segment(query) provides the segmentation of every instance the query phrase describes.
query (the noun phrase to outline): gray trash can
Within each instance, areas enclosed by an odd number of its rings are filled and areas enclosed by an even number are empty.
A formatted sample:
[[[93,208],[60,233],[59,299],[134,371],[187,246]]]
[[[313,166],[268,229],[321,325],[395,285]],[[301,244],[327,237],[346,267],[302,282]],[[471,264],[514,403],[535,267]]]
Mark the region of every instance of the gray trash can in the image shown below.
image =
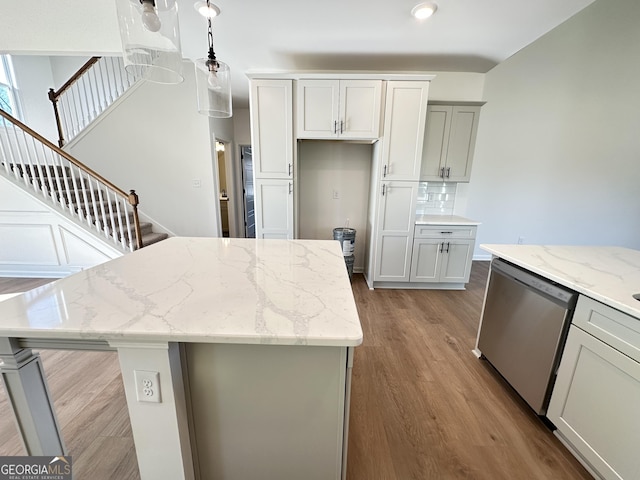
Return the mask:
[[[333,238],[340,242],[346,266],[350,279],[352,279],[354,261],[355,259],[354,255],[355,245],[356,230],[351,228],[343,227],[345,228],[334,228],[333,233]]]

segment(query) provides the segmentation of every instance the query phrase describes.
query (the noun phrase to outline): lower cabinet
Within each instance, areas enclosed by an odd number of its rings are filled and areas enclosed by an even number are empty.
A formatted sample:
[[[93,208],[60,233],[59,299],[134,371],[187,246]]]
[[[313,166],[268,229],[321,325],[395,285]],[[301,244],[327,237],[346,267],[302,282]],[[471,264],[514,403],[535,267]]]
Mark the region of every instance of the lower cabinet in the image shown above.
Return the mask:
[[[454,283],[463,284],[468,282],[471,269],[477,227],[473,225],[469,226],[463,225],[418,225],[415,230],[415,236],[413,243],[410,279],[411,282],[442,283]]]
[[[414,239],[413,246],[410,282],[444,282],[467,283],[469,279],[475,240],[452,240],[443,238],[441,239]]]
[[[574,318],[563,354],[547,415],[558,429],[557,433],[572,449],[576,455],[584,461],[603,479],[640,479],[640,457],[638,453],[640,438],[640,363],[630,356],[626,355],[575,325],[576,320],[580,323],[581,301],[586,300],[597,303],[585,297],[580,297]],[[600,322],[604,339],[608,336],[606,316],[597,311],[591,310],[590,315],[596,322]],[[638,325],[625,331],[628,336],[627,347],[638,341]],[[639,321],[615,310],[617,318]],[[619,322],[610,322],[611,327],[622,333]],[[603,305],[606,310],[614,310]]]
[[[255,189],[255,198],[256,238],[265,239],[294,239],[293,214],[293,181],[285,179],[256,179],[254,187]]]

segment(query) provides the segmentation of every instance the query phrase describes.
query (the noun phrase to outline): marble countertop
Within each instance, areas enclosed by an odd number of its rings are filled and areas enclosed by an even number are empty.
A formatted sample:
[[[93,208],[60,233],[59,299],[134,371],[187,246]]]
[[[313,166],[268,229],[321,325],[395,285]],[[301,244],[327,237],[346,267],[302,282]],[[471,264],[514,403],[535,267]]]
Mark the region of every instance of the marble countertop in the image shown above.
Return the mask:
[[[464,217],[453,215],[417,215],[415,223],[417,225],[480,225],[480,222],[468,219]]]
[[[565,246],[519,245],[493,245],[481,244],[480,248],[497,256],[619,310],[640,319],[640,302],[631,296],[640,292],[640,251],[619,247]]]
[[[356,346],[362,342],[362,330],[339,243],[334,241],[300,240],[271,240],[174,237],[132,253],[0,302],[0,336],[57,339],[152,341],[301,345]]]

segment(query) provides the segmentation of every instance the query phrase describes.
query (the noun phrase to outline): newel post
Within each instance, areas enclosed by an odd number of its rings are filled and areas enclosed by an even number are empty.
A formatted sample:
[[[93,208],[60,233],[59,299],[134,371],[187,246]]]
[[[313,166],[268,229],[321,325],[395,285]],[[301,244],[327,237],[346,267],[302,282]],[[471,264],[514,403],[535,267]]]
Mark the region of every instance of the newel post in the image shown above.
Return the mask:
[[[133,209],[134,225],[136,237],[136,248],[139,249],[143,248],[142,241],[142,237],[140,224],[137,207],[139,203],[139,199],[137,193],[136,195],[135,190],[131,190],[128,196],[128,200]]]
[[[48,94],[49,99],[52,103],[59,137],[58,144],[59,147],[62,148],[65,142],[62,127],[61,121],[57,104],[58,99],[55,90],[52,88],[50,88]]]

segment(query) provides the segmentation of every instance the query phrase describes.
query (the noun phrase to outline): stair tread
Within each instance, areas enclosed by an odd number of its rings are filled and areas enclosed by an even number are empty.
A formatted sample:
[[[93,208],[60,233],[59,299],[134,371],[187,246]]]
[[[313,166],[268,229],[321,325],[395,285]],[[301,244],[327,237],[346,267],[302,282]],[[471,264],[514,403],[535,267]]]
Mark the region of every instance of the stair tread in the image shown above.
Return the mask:
[[[154,243],[156,243],[167,238],[168,238],[168,234],[164,233],[163,233],[152,232],[142,236],[142,240],[143,246],[148,246]]]

